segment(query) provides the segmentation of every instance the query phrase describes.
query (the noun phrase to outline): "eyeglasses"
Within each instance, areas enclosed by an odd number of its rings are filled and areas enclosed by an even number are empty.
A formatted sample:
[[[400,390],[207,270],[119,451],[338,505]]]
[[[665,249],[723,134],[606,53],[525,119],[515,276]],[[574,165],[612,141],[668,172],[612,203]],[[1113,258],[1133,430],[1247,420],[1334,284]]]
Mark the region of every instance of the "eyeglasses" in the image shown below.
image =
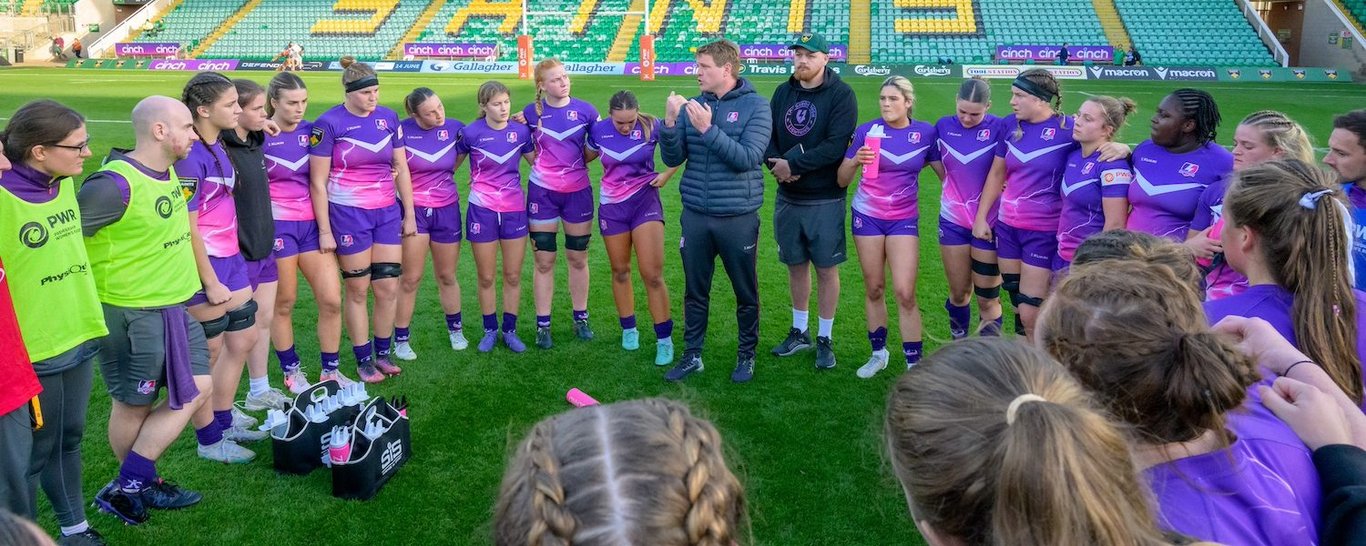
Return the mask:
[[[89,151],[89,141],[76,145],[52,144],[46,146],[48,146],[72,150],[80,152]]]

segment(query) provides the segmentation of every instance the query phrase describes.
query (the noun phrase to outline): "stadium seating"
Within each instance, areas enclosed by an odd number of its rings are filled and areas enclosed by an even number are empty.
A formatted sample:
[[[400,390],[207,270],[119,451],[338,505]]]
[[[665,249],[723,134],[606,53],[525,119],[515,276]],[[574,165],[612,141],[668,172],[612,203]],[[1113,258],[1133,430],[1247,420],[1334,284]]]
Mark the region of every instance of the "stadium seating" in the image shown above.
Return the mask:
[[[521,33],[520,0],[185,0],[159,20],[162,29],[139,36],[137,40],[153,42],[176,41],[191,50],[208,38],[202,57],[271,59],[291,41],[303,44],[306,58],[323,60],[350,54],[368,60],[388,57],[403,40],[500,44],[500,59],[515,60],[515,37]],[[803,30],[823,33],[831,43],[849,44],[851,4],[838,0],[654,0],[648,23],[610,13],[630,10],[633,0],[526,0],[531,10],[542,13],[531,18],[537,57],[553,56],[569,61],[604,62],[617,40],[616,59],[631,61],[638,59],[638,41],[648,25],[655,29],[657,61],[691,61],[694,47],[723,36],[739,43],[782,43]],[[997,45],[1059,44],[1096,45],[1108,43],[1092,0],[1031,0],[1025,10],[1016,0],[863,0],[871,16],[867,53],[875,63],[918,63],[949,59],[959,63],[991,63]],[[1267,65],[1274,62],[1232,0],[1114,0],[1132,39],[1150,64]],[[241,9],[249,10],[221,36],[209,38],[222,22]],[[1366,0],[1341,0],[1350,9],[1366,11]],[[8,4],[16,5],[22,0],[0,0],[0,11]],[[26,0],[65,4],[73,0]]]
[[[1366,28],[1366,0],[1341,0],[1341,5],[1346,8],[1347,15],[1355,20],[1358,29]]]
[[[940,7],[946,2],[925,0],[872,0],[872,59],[876,62],[933,61],[944,58],[960,63],[976,63],[991,62],[997,45],[1032,45],[1069,43],[1091,45],[1108,43],[1090,0],[1030,0],[1027,9],[1021,9],[1022,4],[1012,0],[979,0],[979,13],[956,13],[954,9]]]
[[[385,57],[394,44],[400,40],[426,6],[425,2],[398,2],[391,0],[261,0],[260,5],[207,50],[205,57],[267,60],[279,54],[289,42],[296,42],[304,47],[306,57],[313,59],[337,59],[347,54],[365,60],[375,60]]]
[[[1252,29],[1234,1],[1230,0],[1114,0],[1117,8],[1127,27],[1134,42],[1148,64],[1272,66],[1276,64],[1271,54]]]

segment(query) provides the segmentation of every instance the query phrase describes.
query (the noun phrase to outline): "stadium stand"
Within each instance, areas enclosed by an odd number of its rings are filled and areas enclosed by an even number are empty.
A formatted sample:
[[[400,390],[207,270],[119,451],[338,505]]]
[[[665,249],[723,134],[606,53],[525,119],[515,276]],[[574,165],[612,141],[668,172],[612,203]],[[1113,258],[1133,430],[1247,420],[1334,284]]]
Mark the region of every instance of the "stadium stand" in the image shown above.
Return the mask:
[[[1366,0],[1337,0],[1340,6],[1344,8],[1347,15],[1354,20],[1357,28],[1362,32],[1366,32]]]
[[[691,60],[694,47],[722,36],[740,43],[782,43],[803,30],[823,33],[831,43],[849,44],[851,56],[878,63],[921,63],[949,59],[957,63],[989,63],[997,45],[1100,45],[1131,38],[1149,64],[1270,65],[1275,62],[1232,0],[1117,0],[1104,2],[1107,22],[1102,24],[1095,0],[1032,0],[1026,11],[1015,0],[867,0],[855,7],[838,0],[655,0],[648,20],[615,14],[644,8],[641,0],[527,0],[531,10],[547,14],[532,18],[537,56],[589,62],[638,60],[638,43],[647,26],[656,34],[656,58],[662,62]],[[177,41],[204,57],[270,59],[291,41],[303,44],[307,59],[331,59],[350,54],[366,60],[394,57],[404,41],[499,43],[501,60],[516,60],[515,37],[520,31],[521,0],[184,0],[159,20],[158,31],[139,35],[138,41]],[[1366,12],[1366,0],[1341,0],[1348,9]],[[860,15],[854,28],[858,44],[851,44],[851,12]],[[238,22],[225,29],[215,28],[241,10]],[[1116,32],[1110,5],[1119,13],[1123,28]],[[71,0],[26,0],[63,3]]]
[[[1271,54],[1255,33],[1234,2],[1230,0],[1114,0],[1136,46],[1149,63],[1259,66],[1276,66]]]

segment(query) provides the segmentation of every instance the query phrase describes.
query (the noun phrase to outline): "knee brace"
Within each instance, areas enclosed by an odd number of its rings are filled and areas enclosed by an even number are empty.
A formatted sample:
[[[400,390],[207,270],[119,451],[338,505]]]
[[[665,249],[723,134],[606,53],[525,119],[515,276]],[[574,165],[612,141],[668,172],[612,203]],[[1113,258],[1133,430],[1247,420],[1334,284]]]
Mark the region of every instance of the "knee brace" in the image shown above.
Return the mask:
[[[1038,309],[1043,305],[1044,298],[1030,296],[1023,294],[1019,294],[1016,306],[1020,307],[1028,305]]]
[[[566,234],[565,239],[565,247],[567,250],[582,251],[588,251],[591,235],[570,235]]]
[[[1020,286],[1021,274],[1002,273],[1003,282],[1001,287],[1009,295],[1012,305],[1018,307],[1020,294]]]
[[[205,339],[212,339],[220,335],[227,330],[230,323],[229,317],[225,315],[214,319],[200,322],[205,334]]]
[[[978,297],[986,299],[997,299],[1000,297],[1001,285],[997,285],[989,288],[979,287],[974,287],[974,292]]]
[[[255,324],[255,314],[258,309],[258,304],[253,300],[249,300],[240,306],[227,312],[225,317],[228,321],[225,331],[234,332],[244,330],[251,327]]]
[[[378,262],[371,265],[371,281],[400,277],[402,272],[401,264],[390,262]]]
[[[530,237],[535,251],[550,252],[557,252],[556,234],[553,232],[531,232]]]
[[[368,266],[364,268],[352,270],[342,270],[342,277],[345,279],[360,278],[365,277],[371,274],[371,267]]]
[[[971,265],[971,269],[973,273],[984,276],[993,277],[1000,274],[1000,270],[998,264],[983,262],[972,258]]]

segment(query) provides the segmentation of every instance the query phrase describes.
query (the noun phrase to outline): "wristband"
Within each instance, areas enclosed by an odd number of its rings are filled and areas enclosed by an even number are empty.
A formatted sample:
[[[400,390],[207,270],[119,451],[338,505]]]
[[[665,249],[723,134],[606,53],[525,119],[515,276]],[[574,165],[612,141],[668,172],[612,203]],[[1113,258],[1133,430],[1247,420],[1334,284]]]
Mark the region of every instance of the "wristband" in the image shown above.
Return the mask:
[[[1287,367],[1284,372],[1280,376],[1284,377],[1288,376],[1295,366],[1307,363],[1311,365],[1315,363],[1311,360],[1302,360],[1294,363]]]

